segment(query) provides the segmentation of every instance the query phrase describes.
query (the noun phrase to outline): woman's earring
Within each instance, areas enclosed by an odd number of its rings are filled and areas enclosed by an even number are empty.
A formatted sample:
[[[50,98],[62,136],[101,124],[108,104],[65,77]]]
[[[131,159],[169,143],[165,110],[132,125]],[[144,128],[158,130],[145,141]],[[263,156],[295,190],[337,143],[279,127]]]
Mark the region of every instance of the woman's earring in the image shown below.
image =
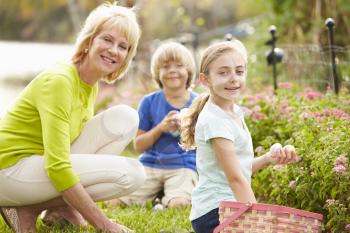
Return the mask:
[[[87,54],[89,50],[88,48],[85,48],[84,53]]]

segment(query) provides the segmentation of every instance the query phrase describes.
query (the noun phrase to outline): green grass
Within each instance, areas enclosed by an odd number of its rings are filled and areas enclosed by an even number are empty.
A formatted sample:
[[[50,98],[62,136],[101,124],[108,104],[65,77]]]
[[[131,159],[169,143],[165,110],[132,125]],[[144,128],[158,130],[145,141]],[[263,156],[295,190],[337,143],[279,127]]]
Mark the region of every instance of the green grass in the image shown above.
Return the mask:
[[[192,230],[189,217],[190,208],[182,208],[166,209],[163,211],[156,211],[152,209],[152,204],[150,203],[143,207],[138,206],[122,207],[112,207],[108,206],[104,203],[99,203],[100,206],[109,218],[114,220],[121,224],[125,225],[139,233],[187,233]],[[37,229],[39,233],[60,233],[65,232],[73,233],[92,232],[96,232],[90,225],[88,228],[80,229],[76,227],[68,226],[61,228],[57,226],[48,227],[42,224],[41,220],[38,220],[37,225]],[[0,232],[5,233],[9,233],[11,232],[2,219],[0,221]]]

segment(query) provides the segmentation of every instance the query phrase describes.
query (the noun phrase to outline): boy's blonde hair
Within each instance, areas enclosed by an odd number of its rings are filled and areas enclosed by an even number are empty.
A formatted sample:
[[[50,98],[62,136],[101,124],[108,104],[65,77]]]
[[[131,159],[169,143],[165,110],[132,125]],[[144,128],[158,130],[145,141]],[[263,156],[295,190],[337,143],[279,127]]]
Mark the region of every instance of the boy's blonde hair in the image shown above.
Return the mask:
[[[183,45],[179,43],[175,42],[167,42],[162,44],[157,48],[152,57],[151,62],[151,72],[152,76],[159,86],[160,88],[164,88],[160,80],[159,73],[161,66],[165,63],[172,61],[180,62],[181,64],[185,65],[188,73],[188,79],[186,85],[186,89],[189,88],[195,75],[195,71],[196,69],[194,59],[190,51]]]
[[[181,123],[181,144],[183,148],[188,150],[192,150],[196,148],[194,136],[196,123],[199,115],[210,96],[208,93],[205,93],[198,97],[197,97],[183,117]],[[201,60],[200,65],[200,73],[204,74],[209,75],[210,71],[210,65],[218,58],[222,55],[228,52],[236,52],[240,54],[243,58],[247,66],[247,52],[245,46],[238,40],[234,40],[232,41],[219,42],[210,46],[204,50]]]
[[[73,63],[78,63],[82,61],[86,55],[86,49],[89,49],[94,38],[104,27],[112,27],[127,39],[130,47],[126,58],[124,62],[118,70],[111,74],[102,78],[106,83],[111,83],[125,74],[129,67],[132,59],[136,53],[137,47],[141,32],[133,9],[120,6],[117,6],[116,3],[105,3],[99,6],[90,13],[85,22],[76,40],[75,47],[75,51],[72,58]]]

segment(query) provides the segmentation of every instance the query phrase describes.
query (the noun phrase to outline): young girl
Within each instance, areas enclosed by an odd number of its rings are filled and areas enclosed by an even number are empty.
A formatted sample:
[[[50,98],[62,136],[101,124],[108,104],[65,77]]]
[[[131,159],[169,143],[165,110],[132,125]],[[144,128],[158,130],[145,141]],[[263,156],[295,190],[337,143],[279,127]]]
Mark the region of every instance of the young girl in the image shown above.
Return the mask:
[[[199,79],[209,89],[209,93],[197,99],[188,110],[182,122],[181,131],[182,145],[187,149],[197,148],[196,159],[199,181],[192,194],[192,208],[190,216],[192,226],[195,232],[206,233],[212,233],[214,229],[219,223],[218,208],[220,202],[225,200],[256,203],[256,199],[251,187],[251,174],[272,163],[284,164],[296,158],[294,146],[288,145],[282,148],[280,144],[276,144],[271,148],[269,153],[254,159],[252,139],[244,120],[243,112],[235,103],[235,98],[245,87],[247,67],[247,54],[244,45],[238,40],[228,42],[221,42],[210,46],[205,50],[201,61]]]
[[[135,150],[141,153],[140,160],[145,167],[146,175],[146,180],[143,186],[129,196],[123,197],[120,200],[128,204],[132,203],[143,204],[154,199],[161,190],[165,193],[161,201],[164,206],[171,207],[187,206],[190,205],[191,193],[198,178],[196,171],[195,160],[195,151],[184,151],[179,145],[180,139],[178,131],[180,125],[179,113],[182,109],[190,106],[193,100],[197,95],[189,90],[190,85],[195,73],[195,64],[191,52],[184,46],[175,42],[167,42],[160,45],[152,56],[151,65],[151,72],[153,77],[161,89],[143,97],[139,105],[138,109],[140,121],[139,128],[134,142]]]

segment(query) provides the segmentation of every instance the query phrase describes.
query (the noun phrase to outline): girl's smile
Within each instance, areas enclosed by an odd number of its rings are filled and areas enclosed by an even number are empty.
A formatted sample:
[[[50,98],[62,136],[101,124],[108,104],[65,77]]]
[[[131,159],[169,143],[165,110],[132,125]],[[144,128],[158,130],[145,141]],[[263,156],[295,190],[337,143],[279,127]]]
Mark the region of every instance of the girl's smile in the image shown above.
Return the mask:
[[[233,51],[229,51],[217,58],[210,66],[210,70],[209,75],[206,75],[207,79],[206,83],[210,90],[213,97],[219,101],[229,102],[233,101],[235,96],[241,92],[245,87],[246,79],[246,66],[245,61],[242,56],[238,53]]]

